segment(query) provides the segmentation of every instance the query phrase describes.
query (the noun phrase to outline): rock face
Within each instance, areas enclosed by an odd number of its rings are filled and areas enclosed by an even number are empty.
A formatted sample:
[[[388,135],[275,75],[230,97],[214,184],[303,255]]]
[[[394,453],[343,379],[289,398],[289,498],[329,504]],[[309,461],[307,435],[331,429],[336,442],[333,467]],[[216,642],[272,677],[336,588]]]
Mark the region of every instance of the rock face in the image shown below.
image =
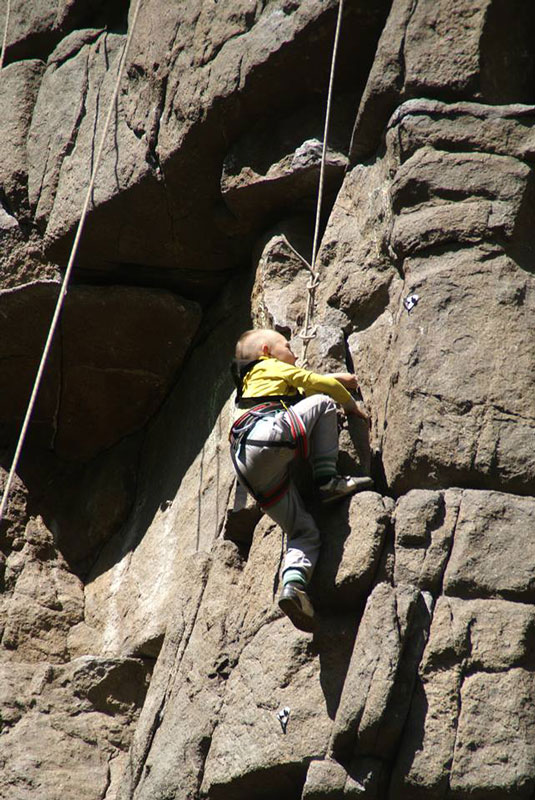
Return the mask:
[[[39,426],[40,437],[63,458],[88,459],[143,425],[160,405],[197,329],[200,315],[197,305],[160,290],[144,290],[133,287],[76,287],[71,288],[65,303],[60,332],[50,357],[34,419],[34,427]],[[5,291],[0,298],[3,310],[1,322],[2,357],[7,363],[3,377],[7,385],[1,401],[0,419],[6,428],[3,441],[10,435],[10,421],[22,419],[59,291],[58,283],[36,282]],[[33,315],[33,326],[27,327],[25,321]]]
[[[277,608],[282,533],[251,500],[240,508],[226,439],[234,408],[228,366],[238,334],[252,325],[274,327],[302,346],[323,135],[323,117],[338,4],[332,0],[142,1],[67,298],[4,519],[0,521],[0,800],[243,800],[344,800],[518,800],[535,796],[534,634],[535,626],[535,283],[534,274],[535,12],[526,0],[389,0],[345,3],[326,160],[310,362],[317,371],[355,370],[372,425],[353,420],[341,431],[340,470],[373,475],[376,487],[328,509],[316,508],[305,467],[294,470],[323,534],[322,552],[310,589],[318,620],[313,636],[297,631]],[[12,3],[0,16],[7,43],[0,79],[0,478],[5,479],[77,224],[134,9],[126,0]]]

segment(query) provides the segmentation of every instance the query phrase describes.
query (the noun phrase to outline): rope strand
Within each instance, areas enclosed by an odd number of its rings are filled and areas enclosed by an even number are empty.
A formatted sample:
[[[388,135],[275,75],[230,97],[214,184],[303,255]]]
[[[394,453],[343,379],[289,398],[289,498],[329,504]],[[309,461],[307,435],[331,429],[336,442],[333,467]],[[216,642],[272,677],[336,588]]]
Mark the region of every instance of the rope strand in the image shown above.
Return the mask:
[[[308,295],[304,326],[299,336],[303,341],[303,351],[302,360],[304,366],[307,362],[308,343],[315,337],[316,333],[310,333],[314,315],[315,293],[319,280],[319,276],[316,269],[316,262],[318,250],[320,225],[324,186],[324,179],[333,90],[337,55],[343,10],[344,0],[339,0],[338,14],[333,47],[324,128],[318,192],[311,262],[310,267],[312,279],[308,286]]]
[[[6,0],[6,7],[4,28],[2,44],[0,55],[0,71],[3,67],[4,61],[7,44],[7,36],[10,17],[11,0]]]
[[[114,91],[112,96],[86,194],[78,226],[58,298],[38,369],[12,463],[4,489],[0,509],[0,522],[3,518],[11,486],[17,467],[29,424],[48,357],[54,335],[62,308],[74,262],[89,208],[97,172],[100,162],[106,137],[117,98],[128,53],[137,21],[141,0],[137,0],[137,3],[130,28],[120,61]]]

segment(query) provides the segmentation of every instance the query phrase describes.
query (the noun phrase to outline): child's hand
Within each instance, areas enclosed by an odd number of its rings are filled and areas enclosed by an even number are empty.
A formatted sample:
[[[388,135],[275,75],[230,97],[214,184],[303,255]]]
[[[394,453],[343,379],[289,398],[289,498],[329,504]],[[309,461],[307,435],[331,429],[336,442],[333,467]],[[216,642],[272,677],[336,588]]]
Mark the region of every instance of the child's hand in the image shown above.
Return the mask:
[[[349,390],[358,388],[358,383],[356,375],[351,373],[335,373],[330,376],[335,379],[345,387],[345,388]]]
[[[348,401],[343,407],[346,414],[349,415],[354,415],[359,417],[365,420],[369,425],[370,421],[370,417],[367,411],[362,403],[358,403],[352,398],[351,402]]]

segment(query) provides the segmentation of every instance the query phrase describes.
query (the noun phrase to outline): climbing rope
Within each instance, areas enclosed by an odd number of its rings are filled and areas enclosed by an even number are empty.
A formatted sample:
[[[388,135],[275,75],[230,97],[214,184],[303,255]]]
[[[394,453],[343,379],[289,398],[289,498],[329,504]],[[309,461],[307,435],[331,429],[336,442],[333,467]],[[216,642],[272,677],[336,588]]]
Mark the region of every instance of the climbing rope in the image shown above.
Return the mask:
[[[0,71],[3,67],[5,54],[7,43],[7,36],[9,24],[11,4],[11,0],[6,0],[6,6],[4,28],[1,51],[0,54]]]
[[[0,522],[3,518],[12,483],[17,467],[36,399],[63,304],[77,251],[86,219],[94,187],[96,175],[100,162],[106,137],[117,98],[127,57],[137,21],[141,0],[137,0],[136,6],[119,65],[116,81],[92,171],[75,237],[53,316],[25,416],[12,463],[4,489],[0,509]]]
[[[343,10],[344,0],[339,0],[338,14],[333,47],[325,118],[318,192],[312,252],[310,265],[300,256],[310,270],[310,278],[307,284],[308,296],[303,329],[298,335],[303,340],[302,363],[306,367],[308,346],[310,342],[317,334],[316,328],[313,324],[315,305],[315,294],[319,281],[319,274],[316,268],[316,263],[319,241],[319,236],[324,184],[324,179],[333,91],[334,78]]]

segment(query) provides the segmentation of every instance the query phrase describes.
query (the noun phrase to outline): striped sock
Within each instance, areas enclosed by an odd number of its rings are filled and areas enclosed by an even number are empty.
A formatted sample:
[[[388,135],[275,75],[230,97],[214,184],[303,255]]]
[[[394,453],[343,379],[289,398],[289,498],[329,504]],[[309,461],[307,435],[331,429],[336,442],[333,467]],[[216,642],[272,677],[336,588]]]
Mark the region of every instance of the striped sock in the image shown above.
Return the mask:
[[[289,582],[299,583],[306,587],[306,577],[304,571],[299,568],[290,568],[285,570],[282,576],[282,583],[285,587]]]
[[[337,474],[336,463],[337,459],[336,456],[321,456],[321,457],[312,457],[312,468],[314,480],[319,485],[326,482]]]

